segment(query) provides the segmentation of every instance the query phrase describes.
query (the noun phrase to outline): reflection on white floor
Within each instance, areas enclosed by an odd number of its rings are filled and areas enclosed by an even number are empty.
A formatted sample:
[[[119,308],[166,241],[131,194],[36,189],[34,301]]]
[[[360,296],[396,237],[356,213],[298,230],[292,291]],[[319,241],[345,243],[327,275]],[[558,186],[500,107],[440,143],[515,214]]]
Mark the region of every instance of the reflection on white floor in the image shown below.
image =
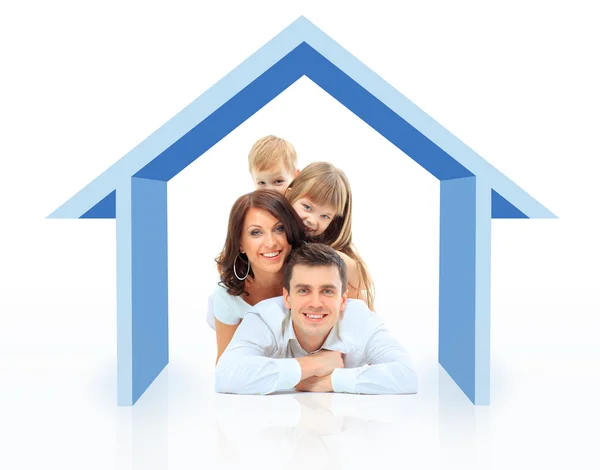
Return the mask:
[[[505,364],[511,374],[495,378],[492,388],[494,403],[489,407],[474,407],[437,363],[417,364],[422,376],[420,394],[407,396],[367,396],[336,394],[283,393],[270,396],[243,396],[214,394],[211,364],[185,363],[175,358],[134,407],[117,407],[113,369],[91,357],[58,356],[23,360],[2,356],[1,375],[13,386],[0,389],[1,469],[61,467],[68,469],[188,469],[283,468],[287,469],[408,468],[536,468],[561,466],[565,468],[599,468],[600,458],[595,450],[600,439],[597,425],[600,415],[597,397],[600,390],[600,360],[590,360],[586,365],[588,373],[577,394],[565,378],[568,374],[582,376],[581,361],[545,362],[524,361]]]
[[[326,468],[346,468],[351,462],[345,462],[345,456],[360,457],[360,452],[353,452],[354,448],[365,448],[364,442],[384,442],[386,435],[393,434],[393,424],[387,408],[390,403],[381,397],[366,397],[359,403],[350,395],[292,393],[271,397],[242,396],[217,395],[217,434],[219,441],[219,462],[223,465],[231,464],[257,467],[283,465],[287,468],[308,468],[319,466]],[[376,451],[376,446],[371,445],[370,451]]]
[[[117,463],[117,469],[121,470],[138,469],[168,469],[169,414],[168,370],[166,370],[154,381],[152,389],[144,399],[138,402],[138,406],[128,407],[118,407],[116,411]]]

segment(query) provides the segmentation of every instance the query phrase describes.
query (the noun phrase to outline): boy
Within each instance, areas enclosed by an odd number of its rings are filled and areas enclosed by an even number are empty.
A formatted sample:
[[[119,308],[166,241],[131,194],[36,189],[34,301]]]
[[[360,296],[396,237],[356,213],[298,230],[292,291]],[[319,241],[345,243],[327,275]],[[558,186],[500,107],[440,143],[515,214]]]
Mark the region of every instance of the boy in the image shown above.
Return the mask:
[[[258,140],[252,147],[248,156],[249,170],[251,175],[256,189],[272,189],[284,195],[288,186],[300,171],[297,168],[297,154],[292,144],[281,138],[271,135],[269,135]]]

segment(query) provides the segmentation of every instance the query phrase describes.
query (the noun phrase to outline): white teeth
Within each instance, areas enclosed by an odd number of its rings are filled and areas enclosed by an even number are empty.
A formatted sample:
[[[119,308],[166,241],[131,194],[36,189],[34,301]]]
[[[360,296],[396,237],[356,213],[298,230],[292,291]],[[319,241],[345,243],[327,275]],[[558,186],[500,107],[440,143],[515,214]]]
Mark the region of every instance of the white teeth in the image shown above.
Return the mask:
[[[307,317],[311,319],[319,319],[323,318],[324,315],[316,315],[306,314]]]
[[[264,256],[268,258],[272,258],[278,256],[280,253],[280,251],[276,251],[278,252],[267,253],[263,253],[263,257]]]

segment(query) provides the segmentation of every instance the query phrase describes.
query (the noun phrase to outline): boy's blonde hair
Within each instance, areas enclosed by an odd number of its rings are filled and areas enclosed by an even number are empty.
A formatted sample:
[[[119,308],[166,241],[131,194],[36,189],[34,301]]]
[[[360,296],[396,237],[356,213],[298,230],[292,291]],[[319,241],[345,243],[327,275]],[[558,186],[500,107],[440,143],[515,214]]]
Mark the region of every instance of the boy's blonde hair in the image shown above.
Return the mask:
[[[358,253],[352,242],[352,194],[349,181],[343,171],[328,162],[314,162],[305,167],[292,182],[289,187],[286,196],[292,205],[301,198],[306,197],[315,203],[321,205],[331,205],[335,211],[335,216],[323,234],[313,240],[329,245],[334,249],[347,255],[357,263],[359,274],[359,286],[354,286],[359,292],[361,298],[366,301],[370,309],[374,310],[374,286],[366,265]]]
[[[290,173],[293,174],[297,167],[297,155],[295,149],[291,143],[279,137],[273,135],[269,135],[256,141],[252,147],[248,156],[249,172],[271,170],[280,165]]]

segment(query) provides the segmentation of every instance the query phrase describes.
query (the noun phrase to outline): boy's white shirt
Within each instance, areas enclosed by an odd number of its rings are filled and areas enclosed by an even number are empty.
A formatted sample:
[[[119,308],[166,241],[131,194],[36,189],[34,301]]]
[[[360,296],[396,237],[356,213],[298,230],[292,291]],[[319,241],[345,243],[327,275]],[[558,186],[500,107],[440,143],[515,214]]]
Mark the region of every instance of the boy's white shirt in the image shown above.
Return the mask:
[[[228,346],[217,364],[215,390],[223,393],[264,394],[293,389],[301,380],[301,366],[295,358],[309,355],[300,346],[296,338],[290,313],[283,303],[283,296],[259,302],[247,312]],[[389,394],[416,393],[418,380],[408,353],[389,333],[377,315],[369,310],[362,300],[348,299],[345,309],[327,337],[321,349],[339,351],[344,354],[344,367],[333,371],[331,380],[334,392],[374,394]]]

